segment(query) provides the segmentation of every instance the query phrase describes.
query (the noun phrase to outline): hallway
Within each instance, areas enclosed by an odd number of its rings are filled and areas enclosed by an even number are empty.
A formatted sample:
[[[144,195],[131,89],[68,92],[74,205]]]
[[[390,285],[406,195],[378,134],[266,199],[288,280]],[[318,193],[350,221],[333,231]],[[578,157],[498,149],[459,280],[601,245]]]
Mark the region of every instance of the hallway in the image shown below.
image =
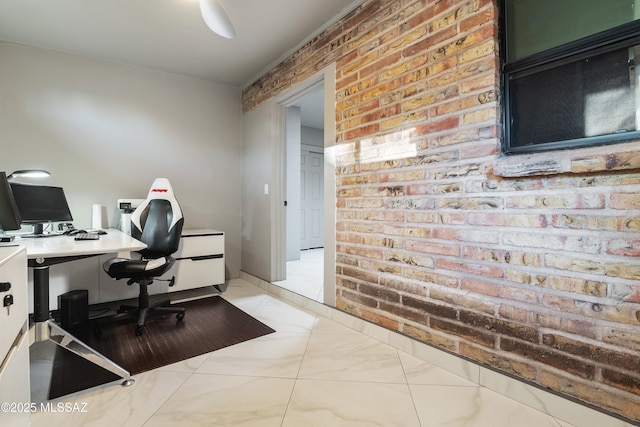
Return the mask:
[[[286,280],[274,282],[274,285],[276,285],[300,295],[321,303],[324,302],[323,287],[323,280],[324,248],[318,248],[300,251],[300,260],[287,262],[286,271],[287,276]]]

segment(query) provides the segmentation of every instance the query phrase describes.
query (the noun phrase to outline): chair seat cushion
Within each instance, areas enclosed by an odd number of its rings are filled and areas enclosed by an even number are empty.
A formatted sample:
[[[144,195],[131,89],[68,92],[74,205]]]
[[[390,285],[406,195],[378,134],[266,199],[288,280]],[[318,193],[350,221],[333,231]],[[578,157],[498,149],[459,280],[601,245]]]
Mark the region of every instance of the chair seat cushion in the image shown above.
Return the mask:
[[[162,257],[160,258],[147,260],[141,259],[136,259],[114,258],[108,260],[103,264],[103,268],[109,276],[116,279],[129,278],[135,279],[140,278],[158,277],[168,271],[175,261],[173,257]]]

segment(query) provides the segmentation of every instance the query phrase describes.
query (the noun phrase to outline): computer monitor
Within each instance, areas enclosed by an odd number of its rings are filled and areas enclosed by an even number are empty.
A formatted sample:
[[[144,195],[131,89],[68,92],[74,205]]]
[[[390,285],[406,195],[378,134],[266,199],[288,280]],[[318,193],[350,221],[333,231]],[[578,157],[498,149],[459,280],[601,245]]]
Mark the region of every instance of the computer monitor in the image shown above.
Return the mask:
[[[19,213],[23,224],[34,224],[33,236],[39,237],[44,236],[44,224],[54,222],[64,222],[73,220],[63,189],[60,187],[15,183],[10,184]]]
[[[0,171],[0,235],[4,235],[3,231],[18,230],[21,228],[21,217],[19,212],[6,174],[4,171]]]

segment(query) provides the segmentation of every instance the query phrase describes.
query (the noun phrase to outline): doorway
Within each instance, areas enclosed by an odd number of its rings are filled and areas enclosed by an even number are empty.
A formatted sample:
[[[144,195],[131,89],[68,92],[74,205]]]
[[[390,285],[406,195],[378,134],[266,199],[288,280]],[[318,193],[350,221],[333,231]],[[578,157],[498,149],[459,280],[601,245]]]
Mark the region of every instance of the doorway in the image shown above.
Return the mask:
[[[273,283],[284,288],[328,305],[335,305],[335,166],[334,160],[335,132],[335,63],[328,67],[277,100],[285,112],[282,155],[286,158],[286,176],[283,180],[283,192],[286,196],[283,223],[285,245],[276,263],[286,271],[285,279]]]
[[[323,221],[324,213],[324,103],[323,86],[319,86],[309,93],[305,93],[291,101],[286,107],[285,115],[286,191],[285,225],[286,235],[286,258],[285,279],[274,284],[319,302],[323,302],[323,283],[324,225]]]

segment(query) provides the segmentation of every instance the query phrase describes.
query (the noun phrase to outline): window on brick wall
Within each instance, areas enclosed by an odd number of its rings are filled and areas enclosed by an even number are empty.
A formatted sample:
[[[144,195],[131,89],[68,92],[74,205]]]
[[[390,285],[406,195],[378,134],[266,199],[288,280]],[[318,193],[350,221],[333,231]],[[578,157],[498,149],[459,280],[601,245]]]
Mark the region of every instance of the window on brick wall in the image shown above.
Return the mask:
[[[508,154],[524,153],[610,144],[640,138],[640,66],[637,70],[634,63],[640,60],[640,0],[501,0],[500,20],[502,53],[503,153]]]

